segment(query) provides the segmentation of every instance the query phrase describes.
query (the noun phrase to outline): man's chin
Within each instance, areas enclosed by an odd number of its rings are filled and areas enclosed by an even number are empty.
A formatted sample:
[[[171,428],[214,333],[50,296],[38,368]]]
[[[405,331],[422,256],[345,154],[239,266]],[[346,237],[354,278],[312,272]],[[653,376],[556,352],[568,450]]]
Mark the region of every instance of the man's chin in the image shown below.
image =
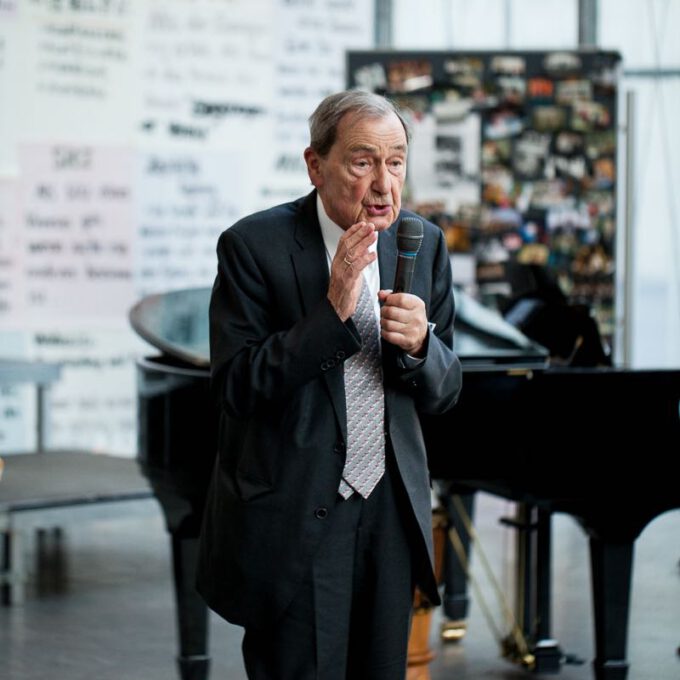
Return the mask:
[[[372,216],[367,216],[361,219],[367,222],[372,223],[375,227],[376,231],[379,232],[383,231],[389,228],[396,220],[396,215],[391,211],[388,215]]]

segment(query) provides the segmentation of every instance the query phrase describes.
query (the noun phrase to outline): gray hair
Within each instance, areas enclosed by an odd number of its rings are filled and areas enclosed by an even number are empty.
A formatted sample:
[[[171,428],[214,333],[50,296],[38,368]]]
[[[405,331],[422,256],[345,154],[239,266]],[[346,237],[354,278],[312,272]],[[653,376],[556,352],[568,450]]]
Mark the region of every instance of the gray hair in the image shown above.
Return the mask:
[[[342,118],[349,113],[354,113],[371,118],[382,118],[394,113],[402,123],[408,142],[410,138],[408,126],[401,112],[393,102],[379,95],[364,90],[350,90],[329,95],[320,103],[309,119],[311,141],[310,145],[322,158],[328,154],[336,139],[337,129]]]

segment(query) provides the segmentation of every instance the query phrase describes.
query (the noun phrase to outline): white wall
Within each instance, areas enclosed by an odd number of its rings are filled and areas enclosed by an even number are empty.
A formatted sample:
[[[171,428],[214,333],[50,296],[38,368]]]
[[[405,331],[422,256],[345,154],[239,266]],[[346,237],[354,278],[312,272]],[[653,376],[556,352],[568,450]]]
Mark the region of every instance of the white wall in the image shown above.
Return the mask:
[[[617,49],[623,55],[623,70],[654,69],[675,69],[676,76],[660,78],[651,75],[623,76],[620,90],[633,92],[635,96],[633,228],[633,290],[631,360],[634,367],[680,367],[680,191],[680,127],[680,42],[677,38],[677,28],[680,24],[680,0],[600,0],[599,43],[604,47]]]

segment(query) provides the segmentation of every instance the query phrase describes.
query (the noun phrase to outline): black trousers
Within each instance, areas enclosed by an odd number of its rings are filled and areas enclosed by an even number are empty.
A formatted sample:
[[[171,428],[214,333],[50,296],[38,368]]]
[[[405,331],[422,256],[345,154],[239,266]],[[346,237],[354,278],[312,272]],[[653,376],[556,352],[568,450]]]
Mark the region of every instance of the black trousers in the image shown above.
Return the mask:
[[[331,523],[328,534],[315,558],[309,578],[275,627],[269,631],[246,630],[243,642],[244,661],[249,680],[403,680],[406,672],[407,649],[414,590],[412,560],[408,537],[411,531],[411,509],[393,460],[389,454],[386,474],[367,500],[354,493],[347,501],[338,495],[335,508],[328,518]]]

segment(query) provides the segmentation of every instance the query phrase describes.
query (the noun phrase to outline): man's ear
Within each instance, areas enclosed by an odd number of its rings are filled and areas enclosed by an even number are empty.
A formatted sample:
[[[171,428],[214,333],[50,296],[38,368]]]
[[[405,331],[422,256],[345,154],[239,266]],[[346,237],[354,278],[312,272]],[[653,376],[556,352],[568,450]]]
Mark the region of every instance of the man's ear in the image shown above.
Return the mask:
[[[314,186],[318,189],[323,183],[323,175],[321,171],[321,158],[315,150],[311,147],[307,147],[304,152],[304,157],[307,167],[308,175],[313,186]]]

